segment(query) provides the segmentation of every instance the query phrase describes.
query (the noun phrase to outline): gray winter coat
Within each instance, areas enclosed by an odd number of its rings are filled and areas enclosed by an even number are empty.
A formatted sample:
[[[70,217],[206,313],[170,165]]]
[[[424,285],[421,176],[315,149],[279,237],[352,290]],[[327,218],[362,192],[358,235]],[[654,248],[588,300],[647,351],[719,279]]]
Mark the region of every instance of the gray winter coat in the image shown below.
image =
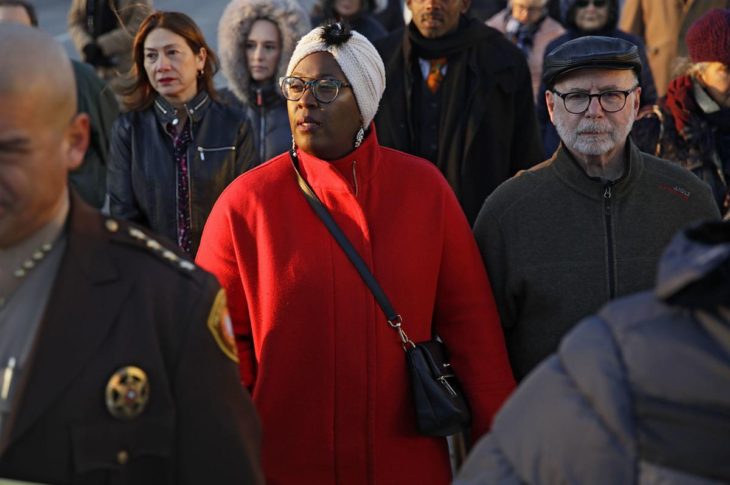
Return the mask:
[[[288,149],[291,145],[291,134],[286,107],[286,103],[277,86],[278,78],[286,75],[286,69],[297,42],[300,38],[311,30],[309,16],[296,0],[231,0],[221,17],[218,29],[218,42],[222,71],[228,82],[230,91],[234,96],[223,96],[230,102],[238,104],[247,112],[253,130],[258,158],[262,163]],[[282,50],[276,73],[272,82],[265,86],[254,85],[249,73],[245,49],[245,44],[254,21],[261,19],[269,20],[277,25],[280,35]]]
[[[730,223],[711,222],[678,234],[662,256],[655,291],[641,293],[610,303],[595,316],[587,318],[565,337],[557,354],[547,359],[527,378],[496,416],[492,432],[478,443],[453,485],[502,484],[681,484],[704,485],[730,482],[730,263]]]

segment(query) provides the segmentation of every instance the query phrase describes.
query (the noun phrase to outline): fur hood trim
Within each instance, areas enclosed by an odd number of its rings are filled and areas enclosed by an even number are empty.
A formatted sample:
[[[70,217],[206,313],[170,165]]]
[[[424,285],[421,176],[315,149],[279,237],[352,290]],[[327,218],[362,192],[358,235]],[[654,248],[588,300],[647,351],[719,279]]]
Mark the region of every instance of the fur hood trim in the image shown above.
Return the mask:
[[[287,65],[297,43],[301,37],[311,30],[309,16],[296,0],[232,0],[224,10],[218,28],[218,44],[222,71],[229,83],[229,87],[238,99],[245,103],[250,103],[249,87],[251,83],[245,50],[245,43],[252,26],[256,20],[263,19],[271,21],[277,25],[282,43],[282,51],[275,75],[275,82],[280,76],[285,76]]]

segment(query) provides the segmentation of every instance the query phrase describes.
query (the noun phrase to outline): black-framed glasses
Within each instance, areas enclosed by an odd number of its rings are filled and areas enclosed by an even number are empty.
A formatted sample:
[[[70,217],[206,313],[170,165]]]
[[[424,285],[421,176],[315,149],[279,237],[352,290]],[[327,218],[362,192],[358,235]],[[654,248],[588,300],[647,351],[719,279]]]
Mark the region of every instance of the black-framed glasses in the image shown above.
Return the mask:
[[[338,79],[318,79],[307,81],[297,77],[290,76],[280,78],[279,81],[281,91],[285,98],[291,101],[298,101],[304,95],[305,91],[309,88],[317,101],[325,104],[333,102],[338,95],[341,88],[352,86]]]
[[[601,8],[606,6],[607,4],[607,0],[577,0],[574,5],[578,8],[585,8],[592,4],[597,8]]]
[[[598,98],[599,103],[603,111],[610,113],[614,113],[622,110],[625,106],[628,95],[637,89],[640,85],[637,85],[628,90],[612,90],[594,94],[578,92],[561,93],[553,89],[552,91],[563,100],[566,111],[573,114],[582,114],[587,111],[593,98]]]

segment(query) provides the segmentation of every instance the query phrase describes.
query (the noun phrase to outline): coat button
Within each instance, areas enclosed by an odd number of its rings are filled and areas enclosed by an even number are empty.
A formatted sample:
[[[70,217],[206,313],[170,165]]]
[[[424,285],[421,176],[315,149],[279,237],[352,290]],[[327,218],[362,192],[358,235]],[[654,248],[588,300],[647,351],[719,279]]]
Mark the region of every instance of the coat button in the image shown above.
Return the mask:
[[[117,460],[118,464],[123,465],[124,465],[128,462],[129,458],[129,453],[125,450],[120,450],[117,454]]]

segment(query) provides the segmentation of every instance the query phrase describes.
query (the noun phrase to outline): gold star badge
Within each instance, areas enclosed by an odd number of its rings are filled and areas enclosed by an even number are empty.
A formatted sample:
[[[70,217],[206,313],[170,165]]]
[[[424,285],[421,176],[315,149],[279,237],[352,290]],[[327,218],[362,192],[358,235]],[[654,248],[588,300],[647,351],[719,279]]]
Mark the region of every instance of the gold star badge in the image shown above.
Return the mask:
[[[149,399],[150,391],[149,382],[146,373],[138,367],[134,366],[126,366],[117,370],[111,377],[108,382],[106,387],[105,398],[107,408],[111,415],[116,418],[122,420],[130,420],[139,416],[144,410]]]

